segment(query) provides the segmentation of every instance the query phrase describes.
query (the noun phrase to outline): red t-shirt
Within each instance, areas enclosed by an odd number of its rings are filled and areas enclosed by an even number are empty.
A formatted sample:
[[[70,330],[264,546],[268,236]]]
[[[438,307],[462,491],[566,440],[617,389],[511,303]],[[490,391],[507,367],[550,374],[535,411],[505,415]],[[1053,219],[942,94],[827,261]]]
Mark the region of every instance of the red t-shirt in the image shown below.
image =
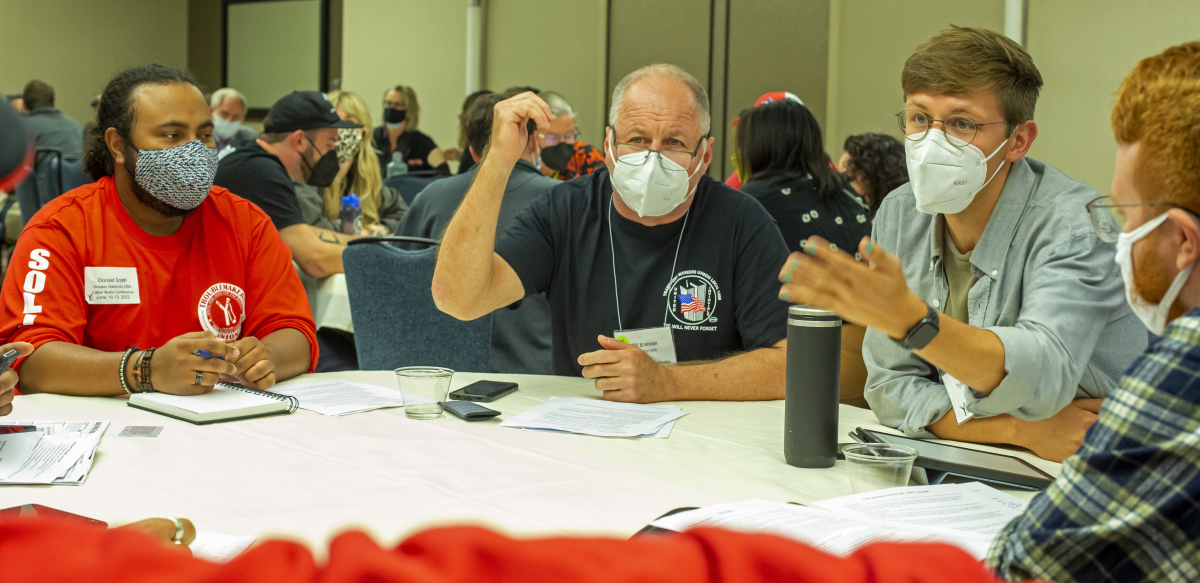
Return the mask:
[[[123,206],[111,177],[64,193],[36,213],[19,237],[0,294],[0,336],[4,342],[25,341],[36,347],[48,342],[63,341],[108,352],[122,352],[127,346],[158,347],[181,334],[206,330],[229,342],[248,336],[262,338],[280,329],[293,328],[306,335],[311,348],[310,372],[316,364],[318,353],[314,322],[306,294],[292,264],[291,255],[268,216],[254,204],[219,187],[211,187],[209,195],[172,236],[151,236],[138,226]]]

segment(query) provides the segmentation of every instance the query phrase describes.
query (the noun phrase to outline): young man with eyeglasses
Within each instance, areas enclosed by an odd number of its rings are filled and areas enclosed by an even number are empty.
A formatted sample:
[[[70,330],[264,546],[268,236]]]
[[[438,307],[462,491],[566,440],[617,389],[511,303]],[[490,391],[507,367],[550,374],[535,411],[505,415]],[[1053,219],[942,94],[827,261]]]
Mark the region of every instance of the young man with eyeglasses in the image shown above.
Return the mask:
[[[1060,461],[1077,451],[1104,398],[1115,392],[1120,375],[1145,346],[1149,335],[1125,303],[1113,246],[1096,237],[1083,206],[1097,195],[1093,188],[1069,178],[1049,164],[1025,157],[1039,131],[1032,119],[1042,79],[1028,54],[1018,44],[992,30],[952,27],[919,44],[901,74],[906,107],[897,117],[903,133],[911,182],[888,194],[875,217],[872,240],[864,240],[858,249],[870,264],[861,264],[814,237],[804,254],[793,254],[780,274],[782,299],[831,309],[849,321],[870,327],[862,348],[868,372],[865,397],[881,422],[912,436],[1019,445],[1049,460]]]
[[[608,400],[644,402],[693,399],[730,400],[780,399],[784,393],[786,306],[775,296],[774,268],[788,256],[785,242],[765,209],[752,198],[704,176],[712,158],[709,106],[704,87],[686,72],[669,65],[653,65],[631,73],[615,87],[605,148],[607,169],[554,187],[527,206],[497,240],[496,231],[506,185],[529,140],[526,123],[532,118],[540,128],[550,125],[551,109],[538,96],[528,92],[496,104],[490,143],[474,180],[443,236],[431,290],[439,309],[461,320],[475,319],[541,291],[546,293],[550,306],[554,373],[597,379],[596,386]]]

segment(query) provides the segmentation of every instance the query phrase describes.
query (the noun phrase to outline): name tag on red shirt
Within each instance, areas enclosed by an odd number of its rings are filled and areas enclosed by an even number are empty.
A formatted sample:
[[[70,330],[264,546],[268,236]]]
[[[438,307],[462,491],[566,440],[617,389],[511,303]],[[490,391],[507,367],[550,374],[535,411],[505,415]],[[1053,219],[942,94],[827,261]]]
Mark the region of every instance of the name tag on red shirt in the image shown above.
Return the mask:
[[[140,298],[137,269],[132,267],[84,267],[84,292],[87,303],[94,305],[139,304]]]

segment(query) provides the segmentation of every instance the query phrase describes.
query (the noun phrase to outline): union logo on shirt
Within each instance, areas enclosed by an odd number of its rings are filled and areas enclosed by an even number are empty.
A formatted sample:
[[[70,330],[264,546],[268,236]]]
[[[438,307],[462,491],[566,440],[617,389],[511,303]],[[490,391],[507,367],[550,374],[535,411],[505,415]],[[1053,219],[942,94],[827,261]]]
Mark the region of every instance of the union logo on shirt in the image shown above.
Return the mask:
[[[240,339],[245,313],[245,292],[238,286],[226,283],[219,283],[211,286],[201,297],[198,307],[198,316],[203,329],[212,333],[218,338],[227,342],[231,342]]]
[[[714,278],[704,272],[695,270],[685,270],[675,275],[670,282],[665,293],[668,301],[668,310],[677,321],[686,325],[697,325],[716,322],[715,312],[717,303],[721,298],[720,290]]]

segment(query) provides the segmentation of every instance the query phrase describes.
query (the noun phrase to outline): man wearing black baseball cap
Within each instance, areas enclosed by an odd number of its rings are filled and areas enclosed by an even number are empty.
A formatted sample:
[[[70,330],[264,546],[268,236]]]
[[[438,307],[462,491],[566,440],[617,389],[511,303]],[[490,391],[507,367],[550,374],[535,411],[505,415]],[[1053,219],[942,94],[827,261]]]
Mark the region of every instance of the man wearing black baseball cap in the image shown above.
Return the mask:
[[[338,128],[361,128],[361,124],[340,119],[334,107],[323,93],[314,91],[295,91],[275,102],[264,121],[264,132],[255,140],[236,141],[222,153],[214,183],[255,203],[269,215],[295,260],[308,275],[320,278],[343,271],[341,255],[345,242],[354,237],[306,225],[293,186],[293,181],[321,187],[329,186],[339,169],[335,148]]]

